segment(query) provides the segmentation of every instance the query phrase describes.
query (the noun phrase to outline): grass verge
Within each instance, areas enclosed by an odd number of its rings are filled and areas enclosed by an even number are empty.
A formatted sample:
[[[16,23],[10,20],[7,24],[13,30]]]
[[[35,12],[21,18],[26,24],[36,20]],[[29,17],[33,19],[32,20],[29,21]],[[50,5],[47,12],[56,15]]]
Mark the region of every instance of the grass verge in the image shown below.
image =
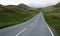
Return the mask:
[[[52,29],[55,29],[58,34],[58,36],[60,36],[60,13],[54,13],[50,12],[52,13],[46,12],[44,12],[44,16],[46,21],[48,24],[49,25],[52,27],[54,28]]]

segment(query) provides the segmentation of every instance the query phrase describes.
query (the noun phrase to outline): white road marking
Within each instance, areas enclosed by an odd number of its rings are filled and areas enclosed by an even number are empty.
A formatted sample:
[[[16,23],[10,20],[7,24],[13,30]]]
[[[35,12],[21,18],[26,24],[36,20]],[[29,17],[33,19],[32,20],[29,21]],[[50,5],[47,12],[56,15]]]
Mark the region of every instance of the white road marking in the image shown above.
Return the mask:
[[[41,13],[43,17],[43,19],[46,25],[50,32],[52,36],[54,36],[53,32],[52,31],[46,22],[42,13]]]
[[[24,29],[15,36],[18,36],[26,30],[28,29],[26,28]]]
[[[46,24],[52,36],[54,36],[53,32],[52,31],[48,25]]]
[[[52,36],[54,36],[53,32],[52,31],[48,25],[45,21],[45,19],[44,21],[45,23],[50,32]],[[15,36],[18,36],[26,30],[28,29],[26,28],[24,29]],[[42,13],[43,19],[45,18],[44,17]],[[29,25],[32,26],[32,25],[33,24]]]

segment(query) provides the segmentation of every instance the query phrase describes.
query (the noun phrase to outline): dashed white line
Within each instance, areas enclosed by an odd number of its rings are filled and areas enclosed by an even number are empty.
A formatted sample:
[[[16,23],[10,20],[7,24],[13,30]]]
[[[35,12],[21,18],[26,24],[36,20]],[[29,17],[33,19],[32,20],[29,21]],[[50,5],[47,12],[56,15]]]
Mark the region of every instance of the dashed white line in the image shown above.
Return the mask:
[[[45,21],[44,21],[50,32],[52,36],[54,36],[53,32],[52,31]],[[24,29],[15,36],[18,36],[26,30],[28,29],[26,28]],[[33,24],[29,25],[32,26],[32,25]],[[44,17],[43,16],[43,18],[44,18]]]
[[[26,30],[28,29],[26,28],[24,29],[15,36],[18,36]]]

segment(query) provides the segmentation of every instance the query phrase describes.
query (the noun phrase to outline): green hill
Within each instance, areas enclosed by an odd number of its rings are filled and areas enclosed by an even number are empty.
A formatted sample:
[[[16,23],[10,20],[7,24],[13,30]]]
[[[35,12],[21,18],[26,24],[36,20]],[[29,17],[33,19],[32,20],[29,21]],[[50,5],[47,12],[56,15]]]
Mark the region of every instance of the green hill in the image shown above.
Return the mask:
[[[56,5],[50,6],[50,7],[44,8],[43,12],[44,12],[44,16],[45,16],[46,21],[50,27],[51,26],[55,31],[54,31],[56,33],[57,36],[60,36],[60,3],[57,3]],[[45,11],[45,12],[44,11]],[[55,31],[56,31],[56,32]]]
[[[54,7],[58,7],[56,8],[60,7],[60,2],[55,5],[54,6]]]
[[[1,5],[0,8],[0,29],[3,28],[8,27],[14,25],[19,24],[26,21],[26,20],[30,19],[30,18],[38,13],[38,10],[34,9],[28,9],[30,8],[26,9],[22,8],[24,9],[22,9],[14,5],[9,6],[5,6]]]
[[[42,11],[45,12],[51,12],[49,13],[53,12],[58,13],[60,12],[60,2],[55,5],[44,8],[42,8]]]

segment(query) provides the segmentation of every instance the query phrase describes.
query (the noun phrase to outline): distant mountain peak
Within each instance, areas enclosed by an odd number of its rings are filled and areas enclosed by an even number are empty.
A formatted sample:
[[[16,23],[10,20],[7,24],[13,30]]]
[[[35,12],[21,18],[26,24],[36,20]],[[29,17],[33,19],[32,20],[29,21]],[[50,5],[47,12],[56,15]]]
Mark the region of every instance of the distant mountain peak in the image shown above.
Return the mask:
[[[29,8],[31,8],[25,4],[19,4],[18,7],[26,9]]]
[[[27,6],[26,4],[20,3],[22,4],[18,4],[20,5]]]

